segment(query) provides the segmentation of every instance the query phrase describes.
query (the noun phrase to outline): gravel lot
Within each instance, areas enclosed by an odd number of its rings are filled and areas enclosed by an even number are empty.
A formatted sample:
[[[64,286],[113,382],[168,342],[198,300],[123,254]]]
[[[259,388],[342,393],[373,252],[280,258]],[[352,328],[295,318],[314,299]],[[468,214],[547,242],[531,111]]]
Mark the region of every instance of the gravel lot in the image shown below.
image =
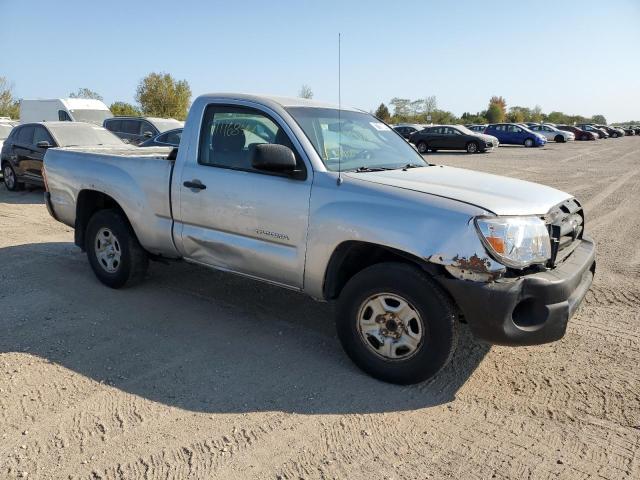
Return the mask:
[[[331,305],[315,303],[304,296],[240,278],[184,264],[152,264],[147,282],[130,290],[112,291],[97,282],[83,254],[72,243],[72,231],[48,217],[40,190],[10,193],[0,185],[0,478],[162,478],[279,479],[570,478],[639,479],[640,471],[640,136],[528,149],[504,146],[489,154],[438,153],[427,156],[433,162],[491,172],[543,183],[574,193],[585,204],[588,232],[598,241],[598,268],[595,282],[561,342],[528,348],[491,347],[474,341],[463,327],[461,342],[452,364],[430,383],[406,388],[383,384],[360,373],[343,354],[334,335]]]

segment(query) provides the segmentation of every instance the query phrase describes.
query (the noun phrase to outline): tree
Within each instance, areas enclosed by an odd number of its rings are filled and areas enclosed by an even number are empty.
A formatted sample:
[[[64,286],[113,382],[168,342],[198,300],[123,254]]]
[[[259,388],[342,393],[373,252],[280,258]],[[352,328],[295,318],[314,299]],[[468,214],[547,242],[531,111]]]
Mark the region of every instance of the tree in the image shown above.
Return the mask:
[[[73,98],[94,99],[102,101],[103,97],[98,93],[87,88],[80,88],[75,92],[69,93],[69,98]]]
[[[16,119],[19,117],[19,103],[13,96],[13,88],[12,86],[5,77],[0,77],[0,116],[4,116]]]
[[[139,108],[131,104],[124,102],[120,101],[116,101],[110,105],[109,110],[112,112],[114,116],[141,116],[142,113]]]
[[[489,107],[487,113],[487,117],[490,122],[501,122],[505,120],[507,108],[506,100],[500,96],[492,96],[489,102]],[[492,118],[499,118],[493,121]]]
[[[540,106],[538,105],[537,104],[531,112],[531,116],[530,121],[538,123],[543,121],[544,119],[544,115]]]
[[[436,96],[429,96],[424,99],[424,112],[428,114],[429,114],[434,111],[437,110],[437,101]]]
[[[395,97],[390,100],[390,104],[392,105],[394,109],[393,116],[402,119],[406,119],[410,114],[410,103],[411,103],[410,99],[406,99]]]
[[[310,99],[312,99],[314,95],[312,90],[309,85],[303,84],[300,89],[298,94],[299,98]]]
[[[183,120],[186,118],[190,102],[191,94],[190,86],[186,80],[175,80],[170,74],[153,72],[143,78],[137,88],[135,100],[140,104],[142,112],[144,115]]]
[[[602,125],[607,125],[606,118],[602,115],[594,115],[591,117],[591,121],[594,123]]]
[[[386,122],[389,122],[391,117],[389,110],[385,104],[381,103],[375,112],[375,116],[380,119]]]
[[[486,113],[486,117],[489,123],[496,123],[503,122],[505,117],[504,111],[500,107],[497,103],[491,103]]]

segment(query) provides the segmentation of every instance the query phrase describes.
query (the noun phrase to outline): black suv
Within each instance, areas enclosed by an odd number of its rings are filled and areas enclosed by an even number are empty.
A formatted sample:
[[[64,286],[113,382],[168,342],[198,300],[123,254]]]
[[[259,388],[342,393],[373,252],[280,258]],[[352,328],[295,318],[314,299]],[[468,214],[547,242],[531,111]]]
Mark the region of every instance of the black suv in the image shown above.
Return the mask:
[[[183,127],[185,123],[174,119],[167,119],[151,117],[112,117],[103,121],[103,127],[112,132],[119,137],[125,142],[134,145],[138,145],[147,140],[155,137],[161,133],[170,130]]]
[[[13,191],[22,189],[25,183],[40,186],[44,184],[42,172],[44,156],[48,148],[56,147],[83,146],[102,146],[131,148],[124,145],[120,139],[104,129],[92,124],[80,122],[57,121],[51,122],[29,123],[16,126],[4,142],[0,154],[1,167],[6,188]]]

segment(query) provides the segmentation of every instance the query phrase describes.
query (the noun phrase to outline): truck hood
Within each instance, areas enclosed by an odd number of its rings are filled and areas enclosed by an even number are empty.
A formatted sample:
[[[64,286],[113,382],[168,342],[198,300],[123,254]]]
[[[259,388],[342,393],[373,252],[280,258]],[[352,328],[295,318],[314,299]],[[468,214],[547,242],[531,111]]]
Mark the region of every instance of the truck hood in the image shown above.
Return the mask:
[[[430,166],[421,168],[416,168],[405,170],[391,170],[378,172],[344,173],[346,177],[439,196],[475,205],[498,215],[544,215],[554,206],[573,196],[566,193],[543,185],[516,179],[469,170],[445,166]]]

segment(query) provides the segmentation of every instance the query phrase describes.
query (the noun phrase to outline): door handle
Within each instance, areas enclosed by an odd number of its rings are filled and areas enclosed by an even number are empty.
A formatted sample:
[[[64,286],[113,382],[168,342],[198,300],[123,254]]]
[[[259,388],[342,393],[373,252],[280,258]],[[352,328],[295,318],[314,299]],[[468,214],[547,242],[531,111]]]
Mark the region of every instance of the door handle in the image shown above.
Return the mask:
[[[186,181],[182,184],[186,187],[192,189],[202,190],[206,189],[206,185],[202,184],[199,180],[195,180],[191,181]]]

